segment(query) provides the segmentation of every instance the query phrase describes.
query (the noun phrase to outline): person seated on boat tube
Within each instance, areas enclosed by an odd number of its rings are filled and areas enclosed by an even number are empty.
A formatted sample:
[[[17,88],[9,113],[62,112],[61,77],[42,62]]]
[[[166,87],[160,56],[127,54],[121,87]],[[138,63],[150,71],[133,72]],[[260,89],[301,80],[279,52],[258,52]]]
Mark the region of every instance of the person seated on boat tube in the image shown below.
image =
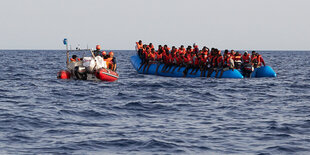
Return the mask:
[[[183,72],[183,76],[185,77],[186,76],[189,69],[194,67],[194,59],[193,61],[194,57],[194,52],[189,52],[188,54],[187,52],[187,57],[185,57],[185,61],[187,61],[185,63],[186,67],[184,71]],[[189,47],[188,49],[190,50]]]
[[[262,57],[262,56],[257,53],[256,52],[252,59],[252,64],[254,68],[260,68],[262,65],[262,63],[265,67],[265,63]]]
[[[80,61],[79,57],[78,59],[76,55],[72,55],[72,59],[71,57],[70,60],[71,62],[75,62]]]
[[[242,70],[245,77],[251,77],[251,74],[254,70],[253,65],[252,67],[251,59],[247,51],[245,51],[244,55],[242,57],[242,65],[241,70]]]
[[[234,61],[232,57],[233,56],[228,53],[227,51],[227,54],[225,50],[223,61],[223,67],[221,71],[220,78],[221,78],[225,70],[226,71],[230,69],[234,70]]]
[[[142,55],[141,60],[142,58],[141,64],[139,68],[139,71],[141,69],[144,64],[143,73],[147,65],[149,60],[148,61],[148,56],[150,52],[150,50],[148,46],[147,46],[145,51],[144,49]]]
[[[235,67],[236,69],[240,69],[241,67],[241,54],[237,51],[234,56],[233,58]]]
[[[111,71],[116,71],[116,66],[117,68],[116,62],[116,58],[114,56],[114,52],[112,51],[108,53],[110,54],[109,55],[107,59],[105,59],[105,60],[107,64],[108,69],[113,70]]]
[[[100,56],[101,52],[100,49],[101,49],[100,45],[96,45],[96,49],[97,50],[93,51],[95,57],[98,56]]]
[[[218,51],[217,64],[216,72],[215,77],[216,79],[217,77],[217,76],[219,72],[219,71],[223,69],[223,57],[221,53],[219,52],[221,51]],[[227,55],[228,55],[228,50],[225,50],[224,54]]]
[[[155,55],[155,50],[156,49],[152,48],[150,53],[148,55],[148,64],[146,72],[147,73],[151,65],[156,63],[155,59],[156,60],[155,58],[156,54]]]
[[[251,58],[251,60],[256,56],[256,52],[254,51],[252,51]]]
[[[212,48],[211,51],[211,55],[209,60],[209,64],[207,77],[210,77],[213,72],[217,70],[218,66],[217,59],[218,61],[219,53],[220,53],[218,49]]]

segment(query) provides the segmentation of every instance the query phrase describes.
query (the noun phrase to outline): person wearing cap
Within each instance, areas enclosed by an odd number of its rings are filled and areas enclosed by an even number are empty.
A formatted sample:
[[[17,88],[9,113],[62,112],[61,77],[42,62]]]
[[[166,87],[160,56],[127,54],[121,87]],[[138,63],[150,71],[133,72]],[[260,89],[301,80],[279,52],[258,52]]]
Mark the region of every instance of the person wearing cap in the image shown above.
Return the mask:
[[[95,57],[98,56],[100,56],[101,52],[100,49],[101,49],[100,45],[96,45],[96,49],[97,50],[93,51]]]

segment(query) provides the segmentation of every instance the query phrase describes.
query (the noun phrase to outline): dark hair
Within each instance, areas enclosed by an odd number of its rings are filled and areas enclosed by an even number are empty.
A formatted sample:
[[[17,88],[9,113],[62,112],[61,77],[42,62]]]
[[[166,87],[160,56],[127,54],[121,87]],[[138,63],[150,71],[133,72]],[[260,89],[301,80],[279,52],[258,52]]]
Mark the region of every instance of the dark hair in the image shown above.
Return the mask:
[[[76,55],[72,55],[72,58],[75,59],[78,57]]]

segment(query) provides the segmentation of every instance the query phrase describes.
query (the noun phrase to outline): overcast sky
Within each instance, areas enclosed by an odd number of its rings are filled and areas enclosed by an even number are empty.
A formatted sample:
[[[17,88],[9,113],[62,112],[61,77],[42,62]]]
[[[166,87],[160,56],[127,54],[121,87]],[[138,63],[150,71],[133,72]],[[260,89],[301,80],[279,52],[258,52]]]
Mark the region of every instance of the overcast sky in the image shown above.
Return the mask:
[[[156,45],[161,44],[165,44],[178,46],[182,44],[191,46],[194,42],[201,46],[216,47],[222,49],[257,49],[265,50],[269,49],[274,50],[285,49],[310,50],[310,0],[0,0],[0,49],[64,49],[62,42],[63,38],[68,38],[70,44],[74,47],[79,43],[83,47],[93,47],[98,43],[105,49],[134,49],[135,41],[140,39],[147,43],[152,42]]]

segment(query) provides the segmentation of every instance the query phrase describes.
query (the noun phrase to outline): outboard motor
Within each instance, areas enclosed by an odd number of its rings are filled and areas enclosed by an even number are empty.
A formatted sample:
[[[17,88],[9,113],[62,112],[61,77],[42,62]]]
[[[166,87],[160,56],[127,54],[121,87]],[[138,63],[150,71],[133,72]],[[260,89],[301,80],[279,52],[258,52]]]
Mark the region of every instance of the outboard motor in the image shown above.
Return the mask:
[[[251,77],[251,74],[254,70],[253,66],[250,64],[248,63],[244,65],[242,69],[243,73],[245,77]]]
[[[77,79],[83,80],[87,80],[87,72],[85,67],[80,66],[76,66],[74,69],[74,73]]]

